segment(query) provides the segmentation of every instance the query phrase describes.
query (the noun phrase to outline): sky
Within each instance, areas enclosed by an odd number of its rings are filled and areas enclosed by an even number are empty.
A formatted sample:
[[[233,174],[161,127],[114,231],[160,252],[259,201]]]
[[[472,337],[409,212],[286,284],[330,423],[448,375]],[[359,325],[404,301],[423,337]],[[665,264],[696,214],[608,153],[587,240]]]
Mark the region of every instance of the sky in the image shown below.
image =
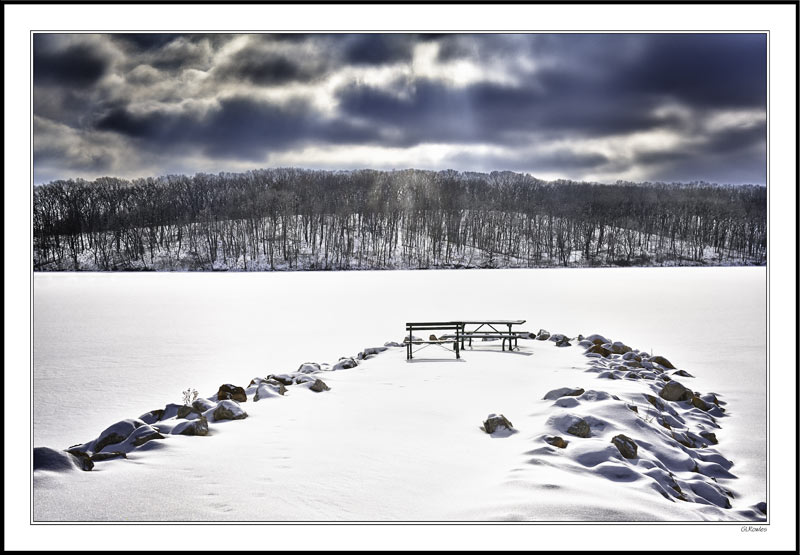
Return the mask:
[[[612,183],[619,180],[766,184],[767,35],[757,34],[36,34],[33,40],[33,74],[34,184],[60,179],[111,176],[131,178],[181,173],[234,171],[287,166],[321,169],[419,169],[473,171],[512,170],[545,179],[571,179]]]

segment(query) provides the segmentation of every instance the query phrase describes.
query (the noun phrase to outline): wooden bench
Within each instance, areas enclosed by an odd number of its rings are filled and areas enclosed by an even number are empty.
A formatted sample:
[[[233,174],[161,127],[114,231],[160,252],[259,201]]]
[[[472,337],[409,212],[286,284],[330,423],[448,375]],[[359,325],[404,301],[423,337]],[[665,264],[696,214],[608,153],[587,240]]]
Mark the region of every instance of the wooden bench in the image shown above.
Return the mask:
[[[505,352],[506,343],[508,343],[509,350],[518,349],[518,339],[529,336],[528,332],[513,330],[513,326],[518,326],[524,324],[526,320],[472,320],[461,322],[462,326],[461,335],[461,348],[464,349],[464,344],[467,339],[471,348],[473,339],[502,339],[502,348]],[[478,326],[471,330],[464,329],[468,326]]]
[[[408,334],[405,340],[407,351],[407,360],[413,359],[413,345],[439,345],[445,348],[444,345],[452,343],[456,358],[460,360],[460,345],[462,343],[461,333],[463,329],[463,324],[459,322],[411,322],[406,324],[406,330]],[[454,335],[435,339],[414,339],[413,334],[414,331],[423,332],[455,332]]]
[[[503,332],[498,333],[492,332],[466,332],[462,334],[462,350],[464,341],[468,339],[468,346],[472,348],[472,340],[475,339],[489,340],[494,339],[502,339],[502,350],[505,351],[506,341],[508,344],[509,350],[518,349],[518,338],[528,338],[530,334],[527,332],[513,332],[509,333]]]

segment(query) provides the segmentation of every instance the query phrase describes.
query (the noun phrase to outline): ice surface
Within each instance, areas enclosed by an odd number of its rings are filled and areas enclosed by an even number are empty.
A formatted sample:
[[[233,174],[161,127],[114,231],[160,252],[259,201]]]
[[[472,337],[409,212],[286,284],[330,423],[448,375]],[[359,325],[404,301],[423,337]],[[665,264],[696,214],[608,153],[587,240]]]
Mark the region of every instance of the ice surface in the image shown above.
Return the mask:
[[[210,397],[223,382],[247,387],[253,377],[295,371],[304,360],[332,363],[402,336],[405,321],[498,318],[527,318],[526,328],[542,327],[572,337],[597,333],[643,351],[661,353],[680,369],[690,370],[692,390],[717,393],[727,402],[723,428],[716,430],[718,451],[734,462],[736,508],[749,507],[765,499],[765,272],[763,268],[647,269],[384,272],[281,274],[52,274],[35,276],[34,445],[61,448],[87,441],[111,424],[178,401],[187,384]],[[539,519],[554,512],[568,519],[716,519],[728,514],[715,503],[688,503],[653,505],[653,494],[666,478],[647,479],[648,488],[636,488],[643,476],[626,468],[610,438],[620,432],[630,436],[628,418],[639,418],[622,402],[599,395],[576,398],[580,404],[561,408],[541,398],[549,391],[567,386],[625,394],[641,388],[644,380],[606,380],[584,370],[592,360],[611,373],[619,361],[585,357],[580,346],[558,349],[550,342],[523,341],[535,354],[499,353],[496,346],[479,346],[457,365],[448,352],[438,363],[406,363],[404,348],[389,349],[352,368],[323,376],[332,390],[323,395],[292,385],[285,400],[247,405],[248,419],[214,423],[208,437],[173,436],[147,444],[124,460],[100,462],[93,471],[37,478],[38,518],[59,518],[66,498],[81,499],[75,519],[155,519],[268,520]],[[592,404],[592,439],[573,438],[565,451],[531,439],[531,432],[563,435],[543,427],[553,412],[574,413]],[[521,433],[495,440],[478,429],[482,418],[501,410]],[[521,454],[539,449],[574,452],[576,468]],[[687,453],[678,448],[655,457],[670,472],[686,472]],[[686,479],[685,495],[714,497],[715,491]],[[600,466],[602,483],[579,460]],[[108,505],[108,492],[120,489],[127,495]],[[596,440],[603,444],[577,449],[574,442]],[[597,289],[613,302],[596,303]],[[652,408],[640,395],[640,412]],[[620,493],[618,483],[636,484]]]

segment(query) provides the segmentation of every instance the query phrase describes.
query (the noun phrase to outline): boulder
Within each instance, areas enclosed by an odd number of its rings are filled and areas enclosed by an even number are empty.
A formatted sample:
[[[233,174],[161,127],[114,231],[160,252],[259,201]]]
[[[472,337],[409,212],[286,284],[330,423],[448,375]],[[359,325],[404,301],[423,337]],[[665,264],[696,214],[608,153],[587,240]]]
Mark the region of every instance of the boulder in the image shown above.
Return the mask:
[[[550,334],[547,330],[540,329],[537,335],[536,334],[536,339],[541,341],[546,340],[550,338]]]
[[[309,374],[314,373],[320,372],[321,368],[320,364],[312,362],[307,362],[300,365],[296,372],[297,373]]]
[[[704,401],[697,395],[693,395],[691,398],[691,402],[694,407],[699,409],[703,411],[709,411],[712,407]]]
[[[642,364],[634,359],[629,359],[631,360],[626,360],[622,363],[626,366],[632,368],[643,368]]]
[[[115,451],[111,452],[94,453],[91,457],[92,462],[101,462],[109,460],[118,459],[127,459],[126,453],[119,451]]]
[[[47,447],[35,447],[33,450],[33,470],[65,471],[80,470],[89,471],[93,468],[94,464],[86,453],[73,453],[54,449]]]
[[[593,346],[594,344],[591,342],[585,339],[584,340],[580,340],[578,344],[580,346],[587,349]]]
[[[674,380],[666,384],[659,393],[660,397],[668,401],[690,401],[694,396],[693,392],[678,382]]]
[[[584,419],[580,419],[574,423],[568,428],[567,433],[583,438],[587,438],[591,436],[591,430],[589,424]]]
[[[632,351],[628,351],[623,354],[622,357],[623,360],[634,360],[637,362],[641,362],[641,358]]]
[[[571,346],[571,344],[568,339],[565,337],[562,339],[557,341],[556,344],[557,347],[567,347]]]
[[[617,448],[622,456],[627,459],[633,459],[637,457],[638,447],[634,440],[622,434],[620,434],[613,437],[611,441]]]
[[[567,396],[578,396],[583,394],[585,390],[582,388],[577,388],[565,387],[549,391],[543,398],[545,400],[552,400]]]
[[[105,446],[119,443],[128,438],[135,429],[146,424],[142,421],[137,419],[127,419],[118,422],[107,428],[102,432],[95,441],[92,447],[92,452],[100,452]]]
[[[249,415],[234,401],[230,400],[222,400],[213,411],[213,416],[215,420],[229,420],[244,419]]]
[[[568,441],[564,440],[561,436],[551,436],[544,439],[549,444],[562,449],[567,447]]]
[[[601,335],[597,334],[593,334],[585,338],[589,341],[597,345],[601,345],[603,344],[610,343],[610,341]]]
[[[632,372],[627,372],[625,375],[625,377],[629,379],[633,379],[637,380],[641,378],[637,372],[630,371]]]
[[[644,394],[644,396],[648,402],[660,411],[664,411],[665,407],[662,401],[656,397],[648,394]]]
[[[139,419],[147,424],[152,424],[162,419],[164,413],[164,409],[156,409],[144,414],[139,417]]]
[[[370,356],[379,354],[387,350],[387,347],[375,347],[371,348],[366,348],[358,354],[357,359],[361,360],[365,359]]]
[[[673,371],[673,375],[677,375],[683,377],[695,377],[692,375],[684,370],[678,370],[674,372]]]
[[[359,364],[351,357],[341,357],[338,362],[333,365],[332,370],[340,370],[354,368]]]
[[[600,345],[596,343],[585,352],[589,353],[593,353],[601,355],[603,357],[607,357],[612,354],[609,350]]]
[[[284,374],[274,375],[271,374],[267,376],[267,380],[273,380],[285,386],[293,385],[294,381],[294,377],[288,374]],[[259,378],[259,383],[261,381]]]
[[[184,406],[179,407],[177,411],[176,418],[181,419],[187,418],[191,415],[194,419],[199,416],[199,412],[192,406],[182,405]]]
[[[550,341],[559,342],[568,339],[565,335],[561,334],[552,334],[549,339]]]
[[[393,341],[390,341],[390,342],[383,343],[385,347],[402,347],[405,345],[404,344]]]
[[[493,413],[489,415],[483,423],[483,429],[486,433],[491,434],[500,429],[514,429],[512,424],[503,414],[497,415]]]
[[[632,348],[628,346],[621,342],[613,342],[611,345],[611,349],[613,353],[618,354],[624,354],[632,352]]]
[[[200,436],[204,436],[208,434],[208,422],[205,416],[201,416],[199,419],[182,422],[174,427],[171,433],[175,435]]]
[[[219,401],[228,400],[232,400],[238,402],[247,402],[247,397],[244,388],[230,384],[224,384],[220,386],[217,394],[217,398]]]
[[[198,398],[192,403],[192,407],[196,412],[202,413],[216,406],[216,403],[204,398]]]
[[[675,368],[669,360],[662,356],[657,355],[657,356],[650,357],[649,362],[656,363],[661,365],[668,369],[673,370]]]
[[[702,431],[698,434],[710,443],[714,445],[718,444],[718,440],[714,432]]]
[[[322,380],[316,379],[309,387],[310,391],[318,392],[329,391],[330,387],[325,384]]]
[[[130,435],[128,439],[133,447],[138,447],[151,440],[164,439],[164,436],[155,429],[148,425],[145,425],[138,428]]]
[[[632,411],[637,413],[638,415],[638,406],[634,404],[626,404],[627,408]]]
[[[282,382],[270,380],[262,380],[259,378],[256,382],[256,391],[253,398],[254,403],[260,400],[277,395],[284,395],[287,390],[285,385]]]

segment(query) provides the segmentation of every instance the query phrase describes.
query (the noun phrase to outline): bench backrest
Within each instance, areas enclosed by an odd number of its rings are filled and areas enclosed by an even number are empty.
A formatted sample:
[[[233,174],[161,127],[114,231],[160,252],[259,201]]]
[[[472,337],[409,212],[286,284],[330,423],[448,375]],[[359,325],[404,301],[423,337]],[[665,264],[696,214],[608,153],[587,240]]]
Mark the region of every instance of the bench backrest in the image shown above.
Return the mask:
[[[458,322],[413,322],[409,323],[406,323],[406,331],[418,330],[420,331],[441,330],[461,330],[463,326]]]

